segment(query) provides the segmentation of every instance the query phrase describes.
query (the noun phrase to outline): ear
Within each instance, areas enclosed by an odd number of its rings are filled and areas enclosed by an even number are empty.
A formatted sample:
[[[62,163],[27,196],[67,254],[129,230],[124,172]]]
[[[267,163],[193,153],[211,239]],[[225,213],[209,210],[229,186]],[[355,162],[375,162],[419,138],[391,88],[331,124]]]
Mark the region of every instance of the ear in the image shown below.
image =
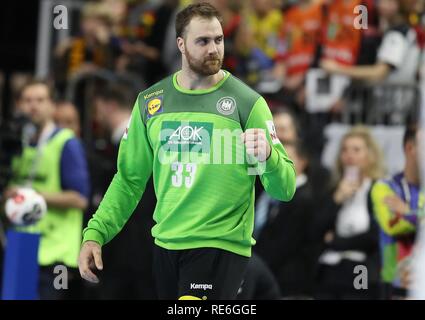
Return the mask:
[[[179,50],[182,54],[185,54],[185,42],[183,38],[182,37],[178,37],[177,40],[177,46]]]
[[[48,103],[48,107],[50,111],[50,112],[52,115],[56,113],[57,107],[55,103],[53,102],[55,101],[50,100]]]
[[[413,147],[413,145],[412,141],[407,141],[404,147],[404,149],[405,153],[409,153],[412,149]]]

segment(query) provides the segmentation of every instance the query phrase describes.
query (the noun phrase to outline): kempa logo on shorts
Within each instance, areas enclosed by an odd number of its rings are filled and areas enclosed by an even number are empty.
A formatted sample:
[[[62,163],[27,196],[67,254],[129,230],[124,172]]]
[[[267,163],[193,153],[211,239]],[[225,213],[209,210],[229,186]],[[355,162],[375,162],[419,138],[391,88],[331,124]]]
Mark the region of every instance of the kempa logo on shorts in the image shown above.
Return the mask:
[[[209,284],[197,284],[191,283],[190,285],[190,289],[201,289],[205,291],[206,290],[211,290],[213,289],[213,285]]]
[[[229,115],[233,113],[236,107],[236,102],[234,98],[230,97],[222,97],[217,103],[216,107],[218,111],[219,112],[224,115]]]

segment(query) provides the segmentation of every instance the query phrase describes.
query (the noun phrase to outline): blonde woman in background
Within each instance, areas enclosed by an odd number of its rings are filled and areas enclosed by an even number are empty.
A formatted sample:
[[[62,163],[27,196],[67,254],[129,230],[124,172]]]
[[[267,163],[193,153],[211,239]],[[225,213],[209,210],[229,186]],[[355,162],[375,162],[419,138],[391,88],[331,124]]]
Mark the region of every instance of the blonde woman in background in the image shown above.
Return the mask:
[[[317,235],[325,248],[319,258],[316,297],[320,299],[377,299],[379,295],[379,238],[378,227],[374,218],[370,198],[370,190],[374,181],[382,177],[384,172],[381,152],[367,128],[360,126],[355,126],[342,139],[336,165],[334,190],[322,204],[316,227]],[[360,275],[355,271],[358,264],[367,268],[367,273],[362,273],[363,278],[354,279]]]

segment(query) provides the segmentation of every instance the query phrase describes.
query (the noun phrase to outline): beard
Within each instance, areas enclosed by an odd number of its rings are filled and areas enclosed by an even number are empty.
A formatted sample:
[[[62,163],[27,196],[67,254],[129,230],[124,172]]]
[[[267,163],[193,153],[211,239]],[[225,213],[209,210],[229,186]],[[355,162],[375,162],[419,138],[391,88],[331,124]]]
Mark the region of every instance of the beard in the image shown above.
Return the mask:
[[[196,73],[203,76],[210,76],[215,74],[220,71],[224,59],[217,54],[215,55],[210,55],[206,57],[201,59],[195,59],[186,48],[186,56],[188,64],[191,70]]]

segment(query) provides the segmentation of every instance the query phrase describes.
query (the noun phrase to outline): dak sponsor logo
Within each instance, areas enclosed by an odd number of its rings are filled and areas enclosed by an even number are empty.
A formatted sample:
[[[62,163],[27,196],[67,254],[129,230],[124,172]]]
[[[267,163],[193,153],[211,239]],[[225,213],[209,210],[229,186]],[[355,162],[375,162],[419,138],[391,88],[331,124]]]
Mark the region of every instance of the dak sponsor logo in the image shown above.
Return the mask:
[[[273,121],[269,120],[270,121],[266,121],[267,128],[271,138],[273,144],[277,144],[281,142],[277,136],[276,130],[274,125]]]
[[[163,121],[161,131],[161,144],[171,146],[185,146],[185,151],[191,151],[194,146],[198,146],[197,150],[203,152],[209,152],[212,134],[213,132],[213,124],[205,122],[190,122],[168,121]],[[178,148],[174,151],[182,151],[182,148]]]
[[[222,97],[217,103],[216,107],[218,111],[219,112],[224,115],[232,115],[235,110],[236,106],[236,102],[234,98],[230,97]]]
[[[163,100],[163,96],[158,96],[147,101],[146,104],[147,117],[148,119],[152,117],[154,115],[162,112],[163,111],[162,104]]]

